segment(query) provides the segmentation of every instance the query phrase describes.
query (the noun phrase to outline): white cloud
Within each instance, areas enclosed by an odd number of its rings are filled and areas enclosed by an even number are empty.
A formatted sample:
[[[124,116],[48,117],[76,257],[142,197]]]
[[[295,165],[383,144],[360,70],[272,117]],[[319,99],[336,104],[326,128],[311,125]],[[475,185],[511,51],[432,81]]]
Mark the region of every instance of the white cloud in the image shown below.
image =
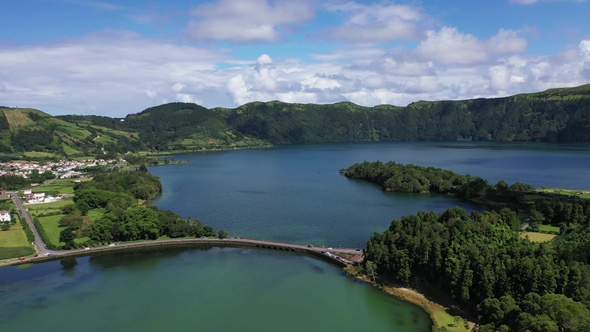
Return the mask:
[[[176,94],[181,91],[185,94],[224,94],[220,91],[225,85],[224,77],[215,76],[215,63],[227,57],[223,53],[154,40],[146,40],[134,34],[123,31],[105,31],[100,33],[64,40],[57,44],[13,46],[0,48],[0,78],[6,87],[4,91],[0,91],[0,100],[10,100],[10,104],[35,107],[54,114],[93,113],[99,110],[105,115],[118,113],[119,115],[136,112],[153,105],[155,100],[187,100],[187,96]],[[194,100],[201,98],[194,96]]]
[[[236,42],[270,42],[280,40],[283,26],[287,25],[304,22],[312,18],[315,10],[309,1],[293,1],[281,0],[270,2],[266,0],[221,0],[214,3],[207,4],[194,8],[191,12],[196,18],[189,23],[185,30],[190,37],[199,40],[222,40]]]
[[[452,27],[444,27],[437,31],[429,31],[425,40],[421,41],[417,48],[417,53],[423,60],[430,60],[446,64],[457,64],[461,65],[481,63],[487,62],[493,60],[495,55],[503,53],[516,53],[525,51],[528,45],[527,41],[519,36],[516,31],[502,29],[495,35],[486,41],[482,41],[472,34],[463,33]]]
[[[356,43],[381,42],[400,40],[417,40],[422,34],[420,26],[425,16],[418,8],[409,5],[387,4],[373,4],[369,5],[353,2],[349,2],[342,4],[333,4],[326,6],[329,11],[346,13],[349,16],[346,22],[341,25],[329,30],[328,37]]]
[[[526,39],[520,37],[516,31],[510,30],[500,29],[500,31],[495,35],[487,41],[487,45],[490,51],[494,53],[519,53],[524,51],[528,48],[528,43]]]

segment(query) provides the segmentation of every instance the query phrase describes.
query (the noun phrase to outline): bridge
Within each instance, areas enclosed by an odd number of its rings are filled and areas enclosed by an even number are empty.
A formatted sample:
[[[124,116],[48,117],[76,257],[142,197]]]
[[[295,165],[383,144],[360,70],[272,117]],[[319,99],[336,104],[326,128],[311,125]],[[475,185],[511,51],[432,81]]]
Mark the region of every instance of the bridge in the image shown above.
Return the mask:
[[[185,238],[162,240],[154,240],[135,242],[125,242],[117,244],[114,243],[109,245],[70,250],[51,250],[47,249],[45,244],[42,240],[28,212],[15,192],[12,197],[22,216],[29,225],[35,236],[34,244],[38,254],[23,261],[39,261],[56,259],[60,257],[79,256],[99,252],[121,251],[126,250],[147,248],[168,247],[213,246],[211,247],[241,247],[294,252],[302,253],[320,257],[341,266],[353,265],[361,263],[364,259],[364,251],[356,248],[347,248],[315,247],[311,245],[305,245],[273,241],[260,240],[236,237],[220,239],[218,238]]]

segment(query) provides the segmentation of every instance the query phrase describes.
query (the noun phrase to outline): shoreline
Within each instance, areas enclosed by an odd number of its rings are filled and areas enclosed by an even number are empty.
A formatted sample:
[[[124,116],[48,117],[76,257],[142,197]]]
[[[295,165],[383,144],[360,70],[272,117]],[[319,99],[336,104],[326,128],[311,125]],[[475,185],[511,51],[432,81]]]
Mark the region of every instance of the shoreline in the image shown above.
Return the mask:
[[[432,322],[433,331],[437,331],[443,328],[447,331],[457,332],[472,331],[475,326],[475,322],[470,321],[463,317],[460,317],[460,320],[448,312],[450,308],[429,299],[422,293],[410,288],[397,286],[387,283],[381,284],[371,280],[369,276],[361,273],[353,274],[348,268],[344,271],[350,276],[374,287],[385,293],[403,301],[414,304],[427,312]],[[464,327],[466,323],[468,328]]]

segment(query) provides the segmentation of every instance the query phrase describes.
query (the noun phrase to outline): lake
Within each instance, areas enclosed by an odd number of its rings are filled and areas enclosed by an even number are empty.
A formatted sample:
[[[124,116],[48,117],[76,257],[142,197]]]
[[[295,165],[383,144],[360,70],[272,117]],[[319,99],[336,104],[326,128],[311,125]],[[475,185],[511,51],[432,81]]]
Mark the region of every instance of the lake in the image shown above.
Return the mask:
[[[163,183],[163,195],[152,203],[160,208],[173,211],[185,217],[196,218],[217,229],[223,229],[231,235],[306,244],[349,247],[363,247],[375,231],[381,232],[395,219],[422,210],[442,211],[448,207],[461,206],[471,210],[481,208],[447,196],[387,193],[376,185],[357,180],[350,180],[339,174],[339,170],[358,162],[379,160],[449,169],[458,173],[479,176],[494,184],[503,179],[511,184],[518,181],[540,186],[581,189],[590,188],[590,145],[561,145],[509,143],[402,143],[330,144],[287,146],[268,149],[216,152],[176,156],[177,159],[188,160],[189,164],[150,168],[150,172],[160,177]]]
[[[421,309],[383,294],[365,284],[347,278],[339,268],[309,256],[272,251],[228,248],[169,250],[84,257],[29,266],[0,268],[0,326],[5,330],[41,329],[45,330],[78,331],[162,331],[206,330],[225,331],[299,331],[303,330],[342,331],[429,331],[431,322]],[[384,193],[378,186],[340,176],[339,170],[357,162],[378,160],[438,167],[479,176],[493,183],[503,179],[510,183],[518,181],[540,186],[581,189],[590,189],[590,145],[564,145],[505,143],[439,142],[328,144],[287,146],[266,149],[200,153],[175,156],[189,164],[150,168],[150,172],[162,178],[164,192],[153,204],[226,231],[231,235],[306,244],[362,248],[374,231],[383,231],[393,219],[422,210],[440,211],[453,206],[461,206],[473,211],[483,208],[445,196]]]

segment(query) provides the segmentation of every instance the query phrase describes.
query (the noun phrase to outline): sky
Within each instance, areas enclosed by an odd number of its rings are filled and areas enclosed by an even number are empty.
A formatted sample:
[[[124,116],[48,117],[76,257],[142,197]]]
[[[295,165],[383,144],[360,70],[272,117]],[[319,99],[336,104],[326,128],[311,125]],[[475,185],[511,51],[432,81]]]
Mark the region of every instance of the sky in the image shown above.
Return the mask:
[[[385,104],[404,106],[419,100],[451,100],[504,96],[590,83],[590,0],[410,0],[406,1],[314,0],[0,0],[0,106],[36,108],[53,115],[76,114],[120,117],[168,102],[191,102],[207,107],[236,107],[249,102],[278,100],[286,102],[323,104],[347,101],[366,106]]]

